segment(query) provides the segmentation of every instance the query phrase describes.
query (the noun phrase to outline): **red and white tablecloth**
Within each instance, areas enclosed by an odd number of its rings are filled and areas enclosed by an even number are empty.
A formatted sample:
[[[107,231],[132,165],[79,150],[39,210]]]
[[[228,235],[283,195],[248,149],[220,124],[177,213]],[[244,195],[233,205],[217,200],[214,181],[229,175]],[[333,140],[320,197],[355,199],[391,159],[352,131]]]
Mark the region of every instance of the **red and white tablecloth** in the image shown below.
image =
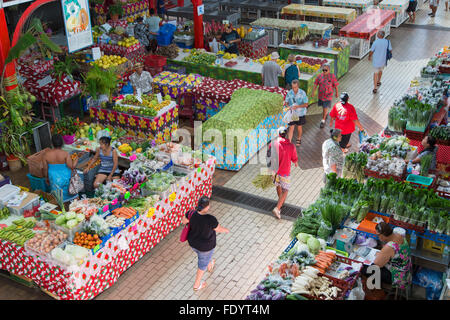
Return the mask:
[[[438,149],[437,153],[436,158],[437,163],[449,164],[450,162],[450,146],[441,145],[437,145]],[[418,147],[417,152],[420,153],[424,149],[421,143],[421,141],[415,140],[410,139],[410,145],[412,145]]]
[[[39,258],[31,255],[22,247],[7,241],[0,240],[0,268],[15,274],[32,279],[37,285],[64,300],[85,300],[92,299],[111,286],[118,280],[119,276],[148,252],[168,234],[180,225],[182,218],[187,211],[195,207],[199,198],[203,195],[210,197],[212,192],[212,178],[215,168],[215,159],[211,158],[205,163],[179,182],[175,190],[176,198],[172,203],[167,198],[157,203],[155,207],[155,213],[150,217],[144,213],[129,226],[108,240],[103,248],[94,255],[90,255],[79,267],[64,268],[47,258]]]

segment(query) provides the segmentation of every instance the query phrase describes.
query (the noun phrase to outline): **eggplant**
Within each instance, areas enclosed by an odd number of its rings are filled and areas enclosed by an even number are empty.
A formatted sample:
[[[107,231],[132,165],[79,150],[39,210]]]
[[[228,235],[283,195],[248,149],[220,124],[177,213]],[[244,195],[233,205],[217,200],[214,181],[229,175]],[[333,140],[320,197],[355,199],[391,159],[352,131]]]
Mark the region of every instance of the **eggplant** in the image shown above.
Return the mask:
[[[268,294],[264,294],[263,296],[263,300],[272,300],[272,296]]]
[[[259,298],[263,298],[264,296],[264,291],[258,291],[256,294],[257,297]]]
[[[257,289],[261,290],[265,290],[266,287],[262,284],[259,284],[257,287]]]

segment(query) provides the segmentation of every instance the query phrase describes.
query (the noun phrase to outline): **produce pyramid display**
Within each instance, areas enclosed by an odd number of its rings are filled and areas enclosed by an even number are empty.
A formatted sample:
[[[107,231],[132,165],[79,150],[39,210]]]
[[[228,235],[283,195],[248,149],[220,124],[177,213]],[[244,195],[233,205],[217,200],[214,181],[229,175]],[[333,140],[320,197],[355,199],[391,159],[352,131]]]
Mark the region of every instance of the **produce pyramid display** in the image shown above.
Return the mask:
[[[232,95],[231,99],[227,105],[218,113],[204,123],[203,128],[204,139],[206,138],[205,133],[209,130],[219,130],[223,137],[221,146],[219,141],[213,141],[217,146],[222,147],[227,146],[226,137],[227,130],[235,130],[239,129],[243,130],[241,138],[247,136],[249,132],[255,128],[268,117],[281,113],[283,109],[283,96],[279,94],[269,92],[262,90],[255,90],[244,88],[236,90]],[[234,153],[237,155],[241,150],[235,145]]]

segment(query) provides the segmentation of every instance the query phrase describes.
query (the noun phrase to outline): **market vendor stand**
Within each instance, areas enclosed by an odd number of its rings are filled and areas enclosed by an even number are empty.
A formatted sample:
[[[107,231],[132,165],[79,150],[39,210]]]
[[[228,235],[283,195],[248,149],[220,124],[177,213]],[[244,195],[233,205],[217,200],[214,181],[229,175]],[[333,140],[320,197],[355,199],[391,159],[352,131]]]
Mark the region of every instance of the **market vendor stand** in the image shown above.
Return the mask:
[[[237,59],[233,59],[238,63],[233,67],[229,68],[221,65],[201,65],[183,61],[183,58],[190,54],[186,52],[180,52],[177,58],[166,60],[172,64],[173,64],[185,67],[187,73],[193,73],[203,75],[207,75],[215,79],[232,81],[230,80],[238,79],[257,84],[262,84],[261,74],[262,66],[260,63],[255,63],[251,61],[246,62],[242,56]],[[318,71],[313,74],[301,73],[299,79],[300,85],[298,86],[308,94],[309,102],[311,104],[317,101],[317,97],[312,97],[312,91],[315,79],[319,73]],[[334,61],[328,58],[327,61],[331,66],[331,72],[334,72]],[[279,86],[284,88],[284,78],[279,77]],[[228,61],[224,59],[224,64]]]
[[[238,44],[238,48],[240,55],[253,59],[258,59],[267,56],[268,52],[269,38],[269,34],[265,34],[255,39],[249,39],[243,38]]]
[[[408,19],[408,15],[406,11],[407,8],[409,4],[409,0],[382,0],[377,6],[381,9],[387,10],[391,10],[395,12],[395,17],[391,22],[391,26],[395,28],[397,28],[398,27]],[[418,4],[418,8],[420,7]]]
[[[85,300],[92,299],[113,285],[126,270],[141,258],[172,231],[180,225],[185,212],[195,207],[199,198],[204,195],[210,197],[212,190],[212,178],[215,168],[215,158],[210,158],[173,186],[170,196],[162,199],[146,212],[139,213],[137,219],[106,241],[101,248],[94,251],[78,265],[65,266],[47,255],[38,255],[31,253],[21,246],[6,240],[0,240],[0,269],[4,270],[18,278],[24,279],[28,284],[32,282],[54,298],[64,300]]]
[[[337,30],[344,25],[349,23],[353,21],[356,17],[356,11],[355,9],[319,6],[304,5],[296,4],[292,4],[283,8],[281,12],[284,18],[299,20],[304,20],[325,19],[323,20],[331,19],[333,22],[333,24]]]
[[[286,4],[280,3],[274,3],[269,1],[263,2],[249,0],[236,2],[232,1],[219,1],[219,6],[221,10],[232,12],[236,12],[240,13],[241,19],[241,23],[248,22],[254,20],[254,18],[258,19],[262,17],[268,17],[279,18],[281,10]]]
[[[119,55],[128,59],[133,65],[137,63],[143,63],[146,52],[145,47],[140,44],[137,44],[127,48],[125,47],[114,44],[107,44],[101,43],[92,47],[99,47],[104,54],[109,55]]]
[[[362,14],[367,11],[368,8],[372,5],[373,5],[373,0],[323,0],[322,3],[323,6],[337,7],[346,8],[352,8],[356,10],[358,16]]]
[[[269,46],[277,48],[285,41],[287,31],[300,28],[304,25],[306,25],[308,29],[309,34],[316,34],[326,38],[329,38],[334,27],[332,24],[307,21],[297,21],[281,19],[267,18],[261,18],[257,20],[250,23],[253,28],[264,28],[269,35]]]
[[[299,54],[303,55],[328,59],[332,59],[334,62],[334,74],[338,79],[348,72],[349,68],[350,46],[345,47],[343,50],[333,50],[332,48],[324,47],[315,47],[312,42],[308,42],[302,45],[298,45],[280,44],[279,47],[280,56],[283,60],[287,58],[289,54]]]
[[[395,15],[394,11],[388,10],[371,9],[344,27],[339,32],[340,36],[345,37],[350,42],[351,46],[350,57],[353,58],[361,59],[369,53],[370,49],[371,39],[376,36],[377,32],[381,30],[385,31],[385,38],[390,34],[390,29],[391,21]],[[378,21],[378,26],[373,24]]]

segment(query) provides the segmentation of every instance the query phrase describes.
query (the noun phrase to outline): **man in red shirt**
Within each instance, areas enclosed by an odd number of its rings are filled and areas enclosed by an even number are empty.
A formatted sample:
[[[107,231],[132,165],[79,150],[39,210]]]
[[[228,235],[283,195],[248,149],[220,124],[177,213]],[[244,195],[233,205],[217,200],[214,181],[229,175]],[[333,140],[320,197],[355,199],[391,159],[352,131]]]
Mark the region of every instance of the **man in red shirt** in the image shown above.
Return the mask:
[[[329,107],[330,109],[333,97],[333,90],[334,88],[336,98],[338,98],[338,82],[334,74],[330,73],[330,64],[325,64],[322,68],[322,73],[317,76],[314,84],[313,91],[313,97],[315,96],[317,87],[318,87],[318,105],[323,108],[323,118],[320,123],[320,128],[324,127]]]
[[[355,125],[358,126],[359,130],[363,132],[364,130],[359,120],[355,110],[354,106],[348,103],[349,97],[347,93],[343,92],[340,97],[340,102],[336,103],[333,107],[330,113],[331,120],[330,121],[330,127],[332,128],[335,121],[335,128],[340,129],[342,133],[342,137],[340,145],[344,152],[346,153],[351,146],[349,143],[352,134],[355,130]]]
[[[280,211],[286,199],[290,185],[290,179],[291,161],[298,168],[298,159],[295,146],[286,138],[288,128],[282,127],[277,130],[279,135],[269,146],[268,155],[270,158],[270,169],[272,173],[278,196],[278,202],[276,207],[272,211],[277,218],[281,220]]]

